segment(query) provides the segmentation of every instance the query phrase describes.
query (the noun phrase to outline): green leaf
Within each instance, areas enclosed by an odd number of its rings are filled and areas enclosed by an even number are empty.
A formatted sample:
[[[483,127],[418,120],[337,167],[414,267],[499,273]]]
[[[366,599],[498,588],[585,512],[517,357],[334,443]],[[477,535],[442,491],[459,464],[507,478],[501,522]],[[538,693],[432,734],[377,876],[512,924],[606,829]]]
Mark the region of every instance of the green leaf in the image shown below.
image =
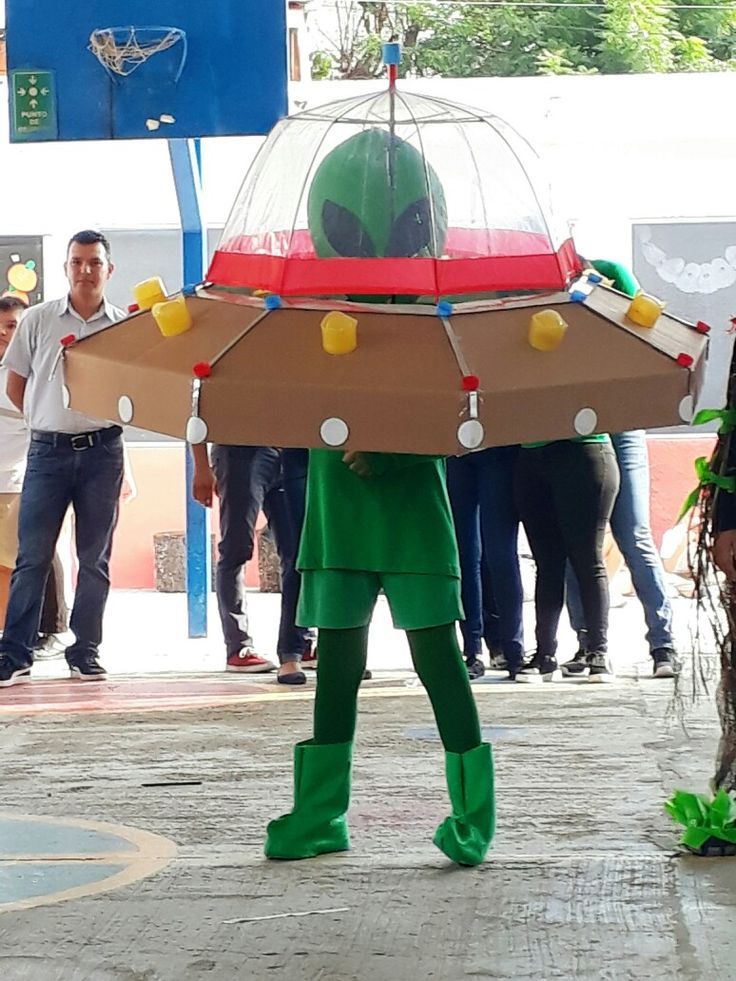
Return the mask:
[[[736,802],[733,798],[726,790],[722,788],[717,793],[710,807],[711,819],[713,823],[722,827],[725,825],[732,824],[736,819]]]
[[[676,821],[687,826],[706,823],[709,805],[708,798],[688,792],[677,790],[671,799],[664,805],[667,810]]]
[[[699,484],[688,496],[682,506],[677,518],[677,522],[681,521],[689,511],[693,509],[697,504],[700,496],[701,488]]]
[[[710,830],[697,827],[688,827],[680,838],[680,842],[684,845],[698,851],[713,834]]]
[[[666,810],[675,821],[685,826],[685,831],[682,836],[681,843],[698,851],[710,836],[731,843],[736,843],[736,796],[722,789],[712,799],[707,796],[678,790],[664,806]]]

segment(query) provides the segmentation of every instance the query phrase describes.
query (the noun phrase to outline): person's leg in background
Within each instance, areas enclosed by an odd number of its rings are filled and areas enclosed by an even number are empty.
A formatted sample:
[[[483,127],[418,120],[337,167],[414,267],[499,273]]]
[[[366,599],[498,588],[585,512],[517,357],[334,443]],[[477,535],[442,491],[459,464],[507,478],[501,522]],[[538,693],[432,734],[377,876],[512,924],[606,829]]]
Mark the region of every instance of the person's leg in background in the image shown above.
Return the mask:
[[[4,628],[5,615],[9,596],[10,582],[12,575],[12,569],[6,566],[0,566],[0,631]]]
[[[282,451],[282,478],[287,512],[290,519],[293,538],[295,545],[295,558],[298,554],[305,514],[309,453],[308,449],[286,448]],[[302,661],[307,658],[316,670],[316,645],[317,633],[314,628],[300,628],[303,632],[304,643],[302,653]],[[300,575],[294,566],[296,582],[293,594],[294,612],[295,617],[300,585]]]
[[[610,518],[613,536],[626,562],[636,594],[643,608],[647,630],[647,639],[653,661],[654,677],[671,677],[675,674],[676,654],[673,636],[673,610],[668,596],[663,565],[653,538],[650,523],[650,488],[648,456],[645,431],[637,430],[612,435],[612,440],[621,475],[620,489]]]
[[[506,670],[506,664],[500,649],[500,635],[498,621],[498,615],[489,568],[487,562],[481,562],[482,619],[482,625],[483,639],[488,650],[491,667]],[[481,531],[481,547],[482,553],[486,550]]]
[[[609,605],[608,576],[603,557],[604,536],[619,486],[618,465],[610,442],[595,442],[587,443],[568,441],[556,445],[557,465],[549,470],[556,516],[564,538],[565,550],[578,582],[584,615],[588,651],[589,681],[607,681],[613,678],[607,651],[607,638]]]
[[[550,475],[556,464],[555,443],[543,446],[521,449],[516,466],[515,487],[515,498],[536,566],[535,600],[536,634],[536,651],[531,663],[518,674],[516,680],[524,683],[553,680],[558,670],[556,656],[559,621],[564,602],[564,581],[566,557],[564,540],[553,503]]]
[[[30,448],[20,505],[18,529],[18,555],[12,575],[2,640],[0,644],[0,688],[27,679],[33,659],[33,651],[37,638],[45,585],[61,526],[72,496],[73,488],[73,459],[66,455],[60,457],[52,444],[33,441]]]
[[[114,532],[117,522],[124,467],[123,444],[120,436],[106,443],[99,443],[81,451],[70,449],[63,451],[70,456],[75,476],[71,503],[75,520],[75,540],[78,563],[78,575],[69,627],[76,638],[64,653],[72,676],[82,680],[104,678],[105,672],[97,659],[102,636],[103,617],[110,587],[109,563]],[[59,533],[58,528],[49,562],[49,567],[53,560]]]
[[[3,628],[9,593],[10,581],[18,552],[18,520],[20,497],[20,493],[2,493],[0,497],[0,632]]]
[[[64,644],[59,635],[66,633],[69,628],[69,610],[66,602],[64,572],[63,566],[59,555],[57,544],[46,585],[39,629],[39,635],[35,654],[38,659],[59,657],[64,652]]]
[[[478,491],[479,469],[474,458],[478,454],[469,454],[463,457],[450,457],[447,461],[447,485],[453,516],[460,560],[462,592],[462,601],[465,618],[460,624],[463,641],[463,652],[470,678],[480,678],[486,670],[481,659],[483,626],[482,613],[480,516]]]
[[[585,620],[578,582],[571,565],[568,559],[566,567],[565,585],[566,593],[566,606],[570,624],[578,639],[578,650],[570,661],[560,666],[564,676],[580,676],[587,675],[589,667],[587,657],[588,644]]]
[[[514,481],[520,446],[507,446],[489,449],[473,455],[478,457],[478,493],[480,508],[481,536],[483,546],[482,565],[487,568],[492,586],[499,647],[512,680],[522,668],[524,650],[523,627],[523,593],[518,552],[519,513],[514,498]]]
[[[300,667],[301,658],[309,643],[309,635],[307,629],[297,626],[296,618],[300,579],[296,566],[296,562],[304,515],[304,498],[306,491],[306,473],[307,451],[297,450],[282,450],[280,480],[265,496],[263,507],[273,534],[280,563],[281,595],[280,620],[277,650],[279,665],[277,680],[280,684],[299,685],[306,683],[306,677]],[[300,454],[305,454],[302,461]]]
[[[218,484],[220,535],[215,581],[218,606],[225,644],[228,671],[259,673],[273,671],[274,665],[256,652],[249,631],[243,576],[244,566],[253,556],[256,524],[267,490],[278,482],[280,470],[279,452],[271,447],[260,447],[214,444],[212,450],[212,467]]]

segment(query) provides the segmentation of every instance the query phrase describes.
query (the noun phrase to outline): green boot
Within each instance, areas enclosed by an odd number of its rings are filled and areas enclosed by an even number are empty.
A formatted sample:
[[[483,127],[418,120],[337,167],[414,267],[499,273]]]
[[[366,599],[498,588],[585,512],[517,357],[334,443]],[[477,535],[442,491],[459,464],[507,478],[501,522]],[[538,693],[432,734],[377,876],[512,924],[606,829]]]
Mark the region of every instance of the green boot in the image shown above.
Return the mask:
[[[340,851],[349,849],[349,837],[346,815],[350,798],[352,742],[317,745],[310,740],[297,744],[294,749],[294,805],[292,811],[268,823],[265,854],[268,859],[300,859],[313,857],[323,853]]]
[[[433,839],[434,844],[457,864],[472,866],[483,862],[495,831],[494,771],[491,744],[483,743],[477,747],[462,754],[446,752],[446,777],[453,812],[438,828]]]

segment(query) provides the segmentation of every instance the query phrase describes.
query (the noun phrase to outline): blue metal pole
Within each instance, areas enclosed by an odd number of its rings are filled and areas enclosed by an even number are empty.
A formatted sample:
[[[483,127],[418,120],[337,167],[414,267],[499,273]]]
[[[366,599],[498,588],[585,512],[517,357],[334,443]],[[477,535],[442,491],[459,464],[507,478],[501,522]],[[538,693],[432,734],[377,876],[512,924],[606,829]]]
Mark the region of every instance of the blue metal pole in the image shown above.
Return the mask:
[[[206,240],[202,219],[201,196],[201,180],[199,140],[181,140],[168,140],[172,170],[179,207],[182,232],[183,282],[184,287],[202,282],[207,260]],[[191,495],[193,465],[188,448],[185,453],[186,461],[186,561],[188,636],[192,638],[207,636],[207,603],[210,586],[210,528],[209,511],[195,502]]]

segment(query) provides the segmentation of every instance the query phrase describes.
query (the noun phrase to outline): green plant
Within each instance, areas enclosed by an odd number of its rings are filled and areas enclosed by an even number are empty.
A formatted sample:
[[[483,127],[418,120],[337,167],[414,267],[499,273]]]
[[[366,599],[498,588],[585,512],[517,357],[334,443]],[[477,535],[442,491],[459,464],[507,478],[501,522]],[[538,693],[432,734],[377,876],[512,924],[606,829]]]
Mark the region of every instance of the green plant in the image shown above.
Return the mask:
[[[684,826],[685,830],[680,840],[681,844],[693,851],[699,851],[711,837],[736,845],[736,796],[722,789],[712,799],[707,796],[678,790],[664,805],[665,809],[676,822]]]

